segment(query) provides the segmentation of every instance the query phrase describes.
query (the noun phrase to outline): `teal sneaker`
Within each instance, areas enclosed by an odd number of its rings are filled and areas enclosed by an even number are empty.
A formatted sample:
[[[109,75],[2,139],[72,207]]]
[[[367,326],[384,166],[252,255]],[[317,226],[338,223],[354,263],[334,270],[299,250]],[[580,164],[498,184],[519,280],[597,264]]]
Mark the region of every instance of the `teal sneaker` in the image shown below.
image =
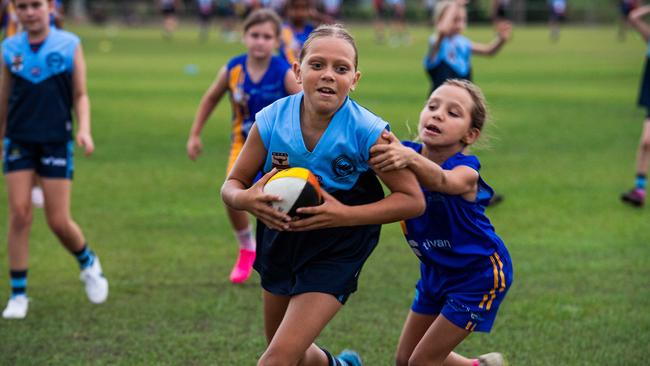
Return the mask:
[[[346,349],[341,352],[336,358],[340,361],[345,362],[345,366],[363,366],[362,360],[361,359],[358,353],[352,350]]]

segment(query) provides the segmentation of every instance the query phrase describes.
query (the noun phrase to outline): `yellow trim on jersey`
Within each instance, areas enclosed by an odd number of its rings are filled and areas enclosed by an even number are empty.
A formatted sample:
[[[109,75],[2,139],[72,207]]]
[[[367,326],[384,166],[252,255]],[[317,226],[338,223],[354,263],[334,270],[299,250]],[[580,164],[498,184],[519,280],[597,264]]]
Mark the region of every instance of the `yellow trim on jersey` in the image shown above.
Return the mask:
[[[294,51],[292,47],[295,41],[293,30],[288,26],[282,28],[281,38],[284,44],[283,50],[289,64],[292,65],[296,62],[298,58]]]
[[[228,174],[229,173],[241,151],[244,143],[244,137],[242,133],[244,119],[240,108],[235,100],[234,94],[243,92],[243,90],[238,91],[238,89],[243,89],[244,77],[245,77],[242,65],[238,65],[229,70],[229,87],[231,96],[231,100],[234,116],[232,123],[232,139],[231,148],[227,170]]]
[[[231,147],[229,155],[228,163],[227,168],[227,174],[230,174],[235,162],[240,154],[243,147],[244,143],[238,139],[239,140],[231,142]]]
[[[470,321],[468,321],[467,326],[466,324],[465,330],[472,331],[470,330],[472,327],[472,322]]]
[[[19,30],[19,24],[16,13],[15,8],[12,2],[9,2],[6,9],[6,20],[7,18],[5,37],[9,37],[17,34]]]
[[[404,235],[408,235],[408,232],[406,224],[404,220],[402,220],[401,222],[400,220],[400,225],[403,233]]]

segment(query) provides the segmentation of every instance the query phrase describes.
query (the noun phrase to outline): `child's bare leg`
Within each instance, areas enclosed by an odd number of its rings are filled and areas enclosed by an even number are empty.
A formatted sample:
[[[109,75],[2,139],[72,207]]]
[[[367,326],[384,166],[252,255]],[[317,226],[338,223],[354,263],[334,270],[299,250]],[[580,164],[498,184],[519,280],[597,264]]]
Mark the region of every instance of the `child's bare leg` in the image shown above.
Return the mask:
[[[410,311],[405,322],[400,338],[396,355],[396,366],[403,366],[409,365],[409,360],[415,349],[418,344],[423,338],[437,317],[430,315],[420,314]],[[453,352],[451,352],[444,361],[443,366],[455,366],[472,365],[472,360],[464,357]]]
[[[338,311],[342,305],[334,296],[322,293],[308,293],[292,296],[288,303],[282,319],[274,331],[278,316],[281,312],[283,302],[281,298],[267,296],[265,291],[265,317],[270,315],[271,319],[265,319],[267,337],[271,334],[271,340],[266,350],[258,362],[258,366],[292,366],[296,365],[305,366],[328,366],[328,360],[325,354],[313,343],[322,330]],[[266,303],[267,299],[275,302],[274,306]]]
[[[45,211],[48,224],[50,228],[58,238],[63,245],[72,253],[77,252],[83,248],[85,244],[85,238],[81,230],[73,220],[70,213],[70,201],[71,181],[67,179],[48,179],[46,178],[41,180],[45,198]]]
[[[650,118],[645,120],[641,136],[637,153],[637,162],[636,173],[647,173],[650,160]]]
[[[422,338],[421,342],[416,346],[410,358],[409,365],[448,366],[472,366],[472,360],[451,352],[471,333],[451,323],[443,316],[438,316],[433,322]]]
[[[15,270],[25,270],[28,266],[28,247],[29,236],[32,220],[32,214],[31,193],[34,171],[28,170],[23,170],[12,172],[5,175],[6,182],[7,186],[9,206],[9,226],[7,235],[8,249],[9,268]]]

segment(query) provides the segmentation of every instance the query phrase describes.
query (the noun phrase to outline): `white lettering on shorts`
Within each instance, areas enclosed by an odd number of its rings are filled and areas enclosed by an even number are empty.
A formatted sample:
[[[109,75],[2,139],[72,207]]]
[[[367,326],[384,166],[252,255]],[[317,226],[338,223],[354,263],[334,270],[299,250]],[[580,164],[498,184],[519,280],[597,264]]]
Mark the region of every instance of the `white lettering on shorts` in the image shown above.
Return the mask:
[[[41,163],[45,166],[62,167],[66,167],[67,165],[67,160],[64,158],[59,158],[51,156],[49,157],[45,157],[41,158]]]

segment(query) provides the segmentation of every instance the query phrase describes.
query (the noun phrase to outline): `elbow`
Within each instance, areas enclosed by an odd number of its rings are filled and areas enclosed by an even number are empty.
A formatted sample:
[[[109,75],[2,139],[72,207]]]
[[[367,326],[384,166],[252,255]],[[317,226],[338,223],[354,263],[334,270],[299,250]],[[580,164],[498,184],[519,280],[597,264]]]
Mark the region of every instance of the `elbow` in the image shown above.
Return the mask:
[[[223,202],[228,205],[229,190],[228,183],[229,183],[228,179],[226,179],[221,187],[220,192],[220,196]]]
[[[76,93],[75,93],[73,98],[74,100],[76,105],[78,105],[82,102],[85,101],[87,101],[87,93],[82,92],[78,92]]]
[[[412,202],[409,209],[408,216],[404,219],[408,219],[421,216],[425,212],[426,208],[426,204],[423,193],[419,190],[416,194],[412,195]]]

